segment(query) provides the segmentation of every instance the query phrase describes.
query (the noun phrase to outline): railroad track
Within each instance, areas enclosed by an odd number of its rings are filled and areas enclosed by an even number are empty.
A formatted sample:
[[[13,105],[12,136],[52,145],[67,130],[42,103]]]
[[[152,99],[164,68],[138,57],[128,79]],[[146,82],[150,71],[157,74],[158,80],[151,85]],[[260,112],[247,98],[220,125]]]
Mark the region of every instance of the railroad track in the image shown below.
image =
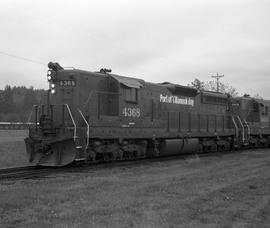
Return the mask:
[[[113,161],[103,162],[96,162],[89,164],[81,162],[74,163],[74,164],[63,167],[53,167],[31,166],[16,167],[0,169],[0,182],[9,180],[30,179],[45,177],[48,177],[58,173],[66,174],[71,173],[88,172],[92,170],[100,169],[115,168],[113,167],[128,168],[133,167],[139,165],[161,161],[168,161],[176,158],[172,157],[159,157],[155,158],[142,159],[130,160]],[[181,159],[180,155],[179,157],[175,159]]]
[[[0,169],[0,182],[3,180],[25,179],[39,177],[46,174],[53,172],[53,168],[42,167],[30,166],[24,166],[22,167],[14,167],[10,168]]]
[[[64,167],[52,167],[32,166],[14,167],[12,168],[0,169],[0,182],[6,180],[31,179],[51,176],[53,174],[61,173],[66,174],[82,172],[88,172],[92,170],[100,169],[113,168],[117,167],[125,169],[139,165],[144,165],[157,162],[165,162],[173,160],[181,160],[185,159],[192,158],[192,156],[198,156],[199,158],[208,157],[215,157],[227,155],[235,152],[232,151],[227,151],[225,152],[215,152],[200,154],[174,155],[176,156],[161,157],[141,159],[131,160],[114,161],[108,162],[96,162],[91,164],[87,164],[82,162],[77,163]]]

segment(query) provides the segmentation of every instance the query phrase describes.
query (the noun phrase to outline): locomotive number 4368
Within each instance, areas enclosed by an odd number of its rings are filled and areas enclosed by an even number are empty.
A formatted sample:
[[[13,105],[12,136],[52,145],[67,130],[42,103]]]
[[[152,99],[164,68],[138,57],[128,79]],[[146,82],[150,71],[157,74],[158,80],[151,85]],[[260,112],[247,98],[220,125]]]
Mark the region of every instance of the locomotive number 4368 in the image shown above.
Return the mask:
[[[122,114],[126,117],[134,117],[139,118],[141,114],[141,112],[140,108],[129,108],[125,107],[122,112]]]

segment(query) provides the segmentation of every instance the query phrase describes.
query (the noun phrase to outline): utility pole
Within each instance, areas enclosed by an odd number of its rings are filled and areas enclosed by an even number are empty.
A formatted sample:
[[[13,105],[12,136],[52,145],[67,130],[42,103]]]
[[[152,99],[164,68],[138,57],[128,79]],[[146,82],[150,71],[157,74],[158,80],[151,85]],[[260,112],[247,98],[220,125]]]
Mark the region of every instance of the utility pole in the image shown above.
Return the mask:
[[[211,77],[216,79],[217,87],[217,92],[219,92],[219,79],[225,76],[223,75],[219,75],[217,72],[217,75]]]

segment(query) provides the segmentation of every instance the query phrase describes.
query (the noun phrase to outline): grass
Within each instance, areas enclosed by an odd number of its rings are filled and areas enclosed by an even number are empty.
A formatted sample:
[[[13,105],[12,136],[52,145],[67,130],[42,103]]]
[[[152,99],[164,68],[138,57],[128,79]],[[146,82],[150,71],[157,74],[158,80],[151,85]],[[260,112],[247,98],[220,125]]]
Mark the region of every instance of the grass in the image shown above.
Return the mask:
[[[195,154],[196,155],[192,155],[186,158],[186,162],[189,164],[197,165],[198,163],[198,166],[200,162],[200,158],[199,155]]]
[[[19,166],[27,165],[26,156],[26,152],[25,148],[24,139],[27,136],[28,132],[27,130],[0,130],[0,168],[4,168],[8,167]]]
[[[183,159],[145,164],[128,167],[118,167],[102,169],[93,169],[87,172],[59,174],[52,178],[7,182],[0,182],[0,227],[141,227],[247,227],[270,227],[270,176],[269,172],[270,156],[269,151],[259,151],[253,153],[245,152],[215,157],[202,157],[195,155]],[[0,131],[0,168],[14,166],[19,166],[27,164],[25,154],[25,147],[23,139],[27,136],[27,131]]]
[[[117,167],[101,169],[92,169],[79,173],[68,173],[58,174],[50,178],[8,182],[0,182],[0,220],[3,227],[141,227],[231,227],[235,224],[239,227],[244,224],[253,227],[270,227],[270,181],[269,166],[265,161],[270,159],[270,153],[261,151],[257,156],[250,156],[249,153],[233,154],[221,157],[210,158],[193,158],[144,164],[127,167]]]

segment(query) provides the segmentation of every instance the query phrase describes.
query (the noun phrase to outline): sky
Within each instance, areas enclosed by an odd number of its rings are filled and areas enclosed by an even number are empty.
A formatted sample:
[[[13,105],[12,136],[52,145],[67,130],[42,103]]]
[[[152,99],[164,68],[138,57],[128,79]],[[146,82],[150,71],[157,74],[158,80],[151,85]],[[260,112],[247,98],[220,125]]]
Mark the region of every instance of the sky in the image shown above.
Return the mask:
[[[51,61],[58,62],[64,67],[73,67],[84,70],[95,71],[101,68],[109,68],[116,74],[144,79],[150,82],[170,82],[182,85],[190,84],[195,78],[204,81],[212,80],[211,76],[218,74],[225,75],[220,81],[236,88],[240,95],[247,93],[251,95],[258,94],[264,98],[270,99],[270,0],[140,0],[93,0],[89,1],[77,0],[45,0],[0,0],[0,89],[7,84],[14,86],[33,86],[37,88],[49,88],[46,79],[47,63]]]

